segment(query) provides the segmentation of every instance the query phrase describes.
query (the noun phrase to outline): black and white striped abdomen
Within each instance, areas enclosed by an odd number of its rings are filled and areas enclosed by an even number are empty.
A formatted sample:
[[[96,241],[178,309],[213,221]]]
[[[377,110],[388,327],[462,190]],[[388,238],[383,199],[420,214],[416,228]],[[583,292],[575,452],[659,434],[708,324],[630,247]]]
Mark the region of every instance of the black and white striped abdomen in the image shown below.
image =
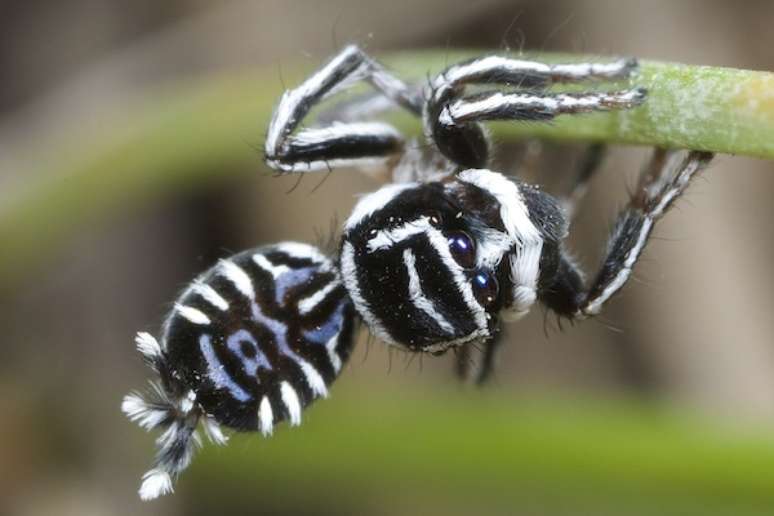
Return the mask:
[[[202,275],[181,295],[165,324],[163,343],[171,376],[195,393],[197,403],[219,422],[232,428],[270,433],[275,423],[287,419],[292,424],[299,424],[302,409],[318,397],[325,397],[329,386],[338,375],[352,348],[353,308],[332,261],[325,257],[314,247],[296,243],[284,243],[250,250],[221,261]]]

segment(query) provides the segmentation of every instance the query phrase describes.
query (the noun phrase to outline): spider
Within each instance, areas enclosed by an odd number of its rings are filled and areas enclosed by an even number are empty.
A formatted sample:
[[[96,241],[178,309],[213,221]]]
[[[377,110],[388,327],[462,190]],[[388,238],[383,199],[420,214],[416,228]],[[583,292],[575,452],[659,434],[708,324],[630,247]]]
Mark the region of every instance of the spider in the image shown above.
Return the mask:
[[[656,150],[615,224],[599,271],[588,282],[564,246],[571,215],[596,167],[583,167],[565,198],[555,198],[537,187],[490,169],[490,142],[481,122],[496,120],[544,122],[564,114],[636,108],[647,99],[643,88],[607,92],[553,93],[546,88],[554,84],[628,79],[638,68],[633,58],[606,63],[547,64],[491,54],[450,66],[420,88],[410,87],[355,46],[348,46],[299,86],[282,94],[269,126],[265,144],[265,163],[280,172],[300,174],[343,166],[389,165],[394,181],[361,198],[344,225],[338,256],[330,257],[311,245],[287,242],[252,249],[222,260],[194,280],[181,294],[165,320],[159,340],[147,333],[137,334],[137,347],[158,378],[147,393],[134,392],[124,398],[122,410],[145,429],[163,428],[154,465],[143,477],[140,498],[150,499],[171,491],[174,480],[190,463],[200,425],[214,443],[226,442],[221,426],[268,435],[279,421],[299,424],[304,406],[325,395],[352,351],[355,322],[360,319],[377,338],[408,351],[438,354],[457,349],[461,375],[482,383],[491,372],[500,337],[499,321],[520,319],[537,301],[564,318],[577,320],[595,316],[628,279],[656,223],[712,158],[710,153]],[[386,123],[361,121],[396,106],[420,117],[431,152],[407,143],[398,131]],[[321,125],[301,126],[313,106],[358,80],[370,83],[376,94],[345,103],[318,117]],[[472,346],[481,347],[484,356],[476,369],[464,358]],[[600,146],[592,146],[592,157],[599,155]]]

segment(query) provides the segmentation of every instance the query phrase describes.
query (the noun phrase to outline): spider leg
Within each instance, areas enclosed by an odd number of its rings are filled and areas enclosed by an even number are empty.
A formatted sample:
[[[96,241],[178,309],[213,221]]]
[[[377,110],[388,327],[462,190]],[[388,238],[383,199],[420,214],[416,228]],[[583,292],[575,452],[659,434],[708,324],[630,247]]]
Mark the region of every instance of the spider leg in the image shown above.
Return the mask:
[[[479,344],[472,344],[470,343],[463,345],[456,355],[456,374],[462,381],[479,385],[486,383],[489,379],[494,368],[498,353],[502,343],[501,333],[497,333],[495,336]],[[482,346],[478,357],[474,357],[478,346]]]
[[[560,200],[560,202],[568,221],[572,221],[577,211],[577,207],[586,195],[589,182],[600,168],[607,153],[607,148],[605,144],[597,143],[589,146],[586,150],[581,160],[572,184],[569,190]]]
[[[647,93],[641,88],[615,92],[546,93],[544,89],[555,83],[581,82],[587,80],[614,80],[626,78],[638,67],[635,59],[623,59],[610,63],[548,64],[496,56],[489,56],[452,66],[439,75],[431,84],[423,117],[426,135],[435,142],[441,152],[464,168],[481,168],[487,165],[489,157],[489,141],[479,122],[498,120],[533,121],[548,121],[559,115],[615,109],[627,109],[640,105]],[[465,86],[472,84],[501,84],[510,90],[485,92],[464,96]]]
[[[548,121],[562,114],[574,114],[636,107],[644,101],[646,93],[641,87],[635,89],[610,92],[566,93],[515,92],[509,94],[498,91],[484,92],[460,98],[448,104],[440,113],[438,122],[444,125],[451,126],[474,122],[503,120],[526,121]]]
[[[470,60],[450,66],[433,80],[432,88],[440,97],[445,89],[458,89],[465,84],[501,84],[516,88],[531,88],[546,87],[556,83],[570,83],[591,80],[599,80],[610,81],[628,78],[638,67],[637,60],[632,58],[621,59],[608,63],[591,63],[549,64],[533,61],[493,55]]]
[[[371,118],[401,106],[392,98],[377,90],[353,96],[335,104],[330,108],[323,111],[316,117],[319,124],[332,124],[336,122],[349,122]],[[421,90],[414,87],[406,94],[412,97],[412,107],[408,109],[419,117],[422,113],[416,111],[423,101],[421,97]]]
[[[625,285],[651,234],[656,223],[683,193],[692,179],[709,164],[714,154],[700,151],[691,151],[682,160],[680,152],[658,149],[641,175],[639,183],[627,206],[619,215],[608,243],[607,252],[600,269],[590,286],[586,289],[582,273],[566,252],[559,247],[556,273],[552,281],[542,289],[539,295],[542,302],[560,315],[580,319],[599,314],[605,303]]]
[[[390,74],[380,65],[355,46],[348,46],[329,62],[299,86],[284,93],[272,117],[265,144],[265,160],[270,167],[285,172],[299,172],[327,170],[332,166],[363,164],[382,161],[401,150],[404,142],[402,136],[389,124],[378,122],[334,122],[327,126],[297,129],[313,107],[331,95],[359,81],[366,81],[391,102],[418,114],[420,110],[420,102],[416,94],[400,80]]]

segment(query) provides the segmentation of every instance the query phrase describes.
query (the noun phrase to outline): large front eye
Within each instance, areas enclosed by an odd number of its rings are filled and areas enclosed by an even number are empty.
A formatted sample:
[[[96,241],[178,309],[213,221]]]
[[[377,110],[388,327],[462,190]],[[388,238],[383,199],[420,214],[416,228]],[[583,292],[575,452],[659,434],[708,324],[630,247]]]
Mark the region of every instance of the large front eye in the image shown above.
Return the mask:
[[[462,231],[454,231],[447,234],[447,239],[450,251],[452,256],[459,265],[466,269],[471,269],[475,266],[476,260],[476,254],[475,247],[472,240],[468,234]]]
[[[496,301],[499,291],[499,285],[495,277],[488,273],[489,272],[478,270],[474,275],[472,279],[472,287],[473,293],[479,303],[485,308],[486,308]]]

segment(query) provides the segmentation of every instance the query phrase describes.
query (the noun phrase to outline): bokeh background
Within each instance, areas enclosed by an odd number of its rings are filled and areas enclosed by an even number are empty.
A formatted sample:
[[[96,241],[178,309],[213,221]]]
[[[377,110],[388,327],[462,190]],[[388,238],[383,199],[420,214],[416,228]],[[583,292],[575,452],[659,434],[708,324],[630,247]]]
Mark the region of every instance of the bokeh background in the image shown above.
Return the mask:
[[[362,338],[331,399],[313,405],[300,429],[278,428],[274,439],[237,435],[226,449],[205,448],[182,479],[174,496],[144,504],[136,496],[139,477],[151,461],[152,441],[118,411],[122,394],[143,384],[147,375],[131,341],[137,330],[156,330],[169,303],[186,282],[221,256],[262,243],[288,239],[315,242],[348,213],[359,194],[379,187],[375,178],[347,171],[334,174],[313,192],[318,181],[274,177],[263,169],[259,151],[267,121],[265,110],[289,82],[317,66],[346,42],[357,42],[375,54],[427,48],[582,52],[774,71],[774,4],[766,1],[440,1],[203,1],[29,0],[0,6],[0,222],[5,218],[0,265],[0,515],[243,514],[771,514],[774,509],[774,232],[774,164],[741,157],[721,156],[659,228],[633,280],[603,317],[560,332],[539,310],[509,329],[494,382],[484,390],[462,389],[452,376],[452,358],[408,357]],[[612,219],[648,150],[616,147],[596,180],[573,228],[572,244],[585,266],[595,267]],[[558,185],[577,160],[581,146],[544,144],[529,178]],[[503,168],[524,156],[524,142],[497,143]]]

